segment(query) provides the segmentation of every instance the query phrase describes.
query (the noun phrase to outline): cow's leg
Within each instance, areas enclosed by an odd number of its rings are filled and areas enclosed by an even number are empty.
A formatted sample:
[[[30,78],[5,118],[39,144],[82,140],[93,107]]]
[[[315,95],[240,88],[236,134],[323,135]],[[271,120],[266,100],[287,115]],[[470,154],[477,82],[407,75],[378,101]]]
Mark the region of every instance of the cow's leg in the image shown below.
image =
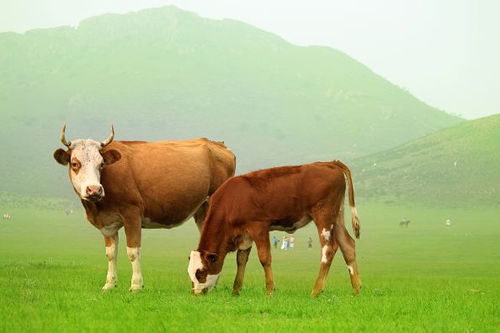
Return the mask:
[[[262,230],[255,233],[249,234],[254,241],[257,247],[258,254],[260,262],[263,267],[265,273],[266,287],[266,295],[271,295],[274,289],[274,284],[272,271],[271,264],[271,250],[268,230]]]
[[[239,295],[239,293],[243,285],[243,282],[246,265],[248,261],[249,255],[251,251],[251,247],[249,248],[244,250],[240,250],[238,249],[236,257],[237,269],[237,271],[236,276],[234,281],[232,294],[235,295]]]
[[[312,214],[313,219],[316,225],[318,231],[321,251],[320,269],[312,291],[310,296],[318,296],[324,289],[333,258],[338,248],[338,245],[334,238],[332,230],[334,226],[335,218],[330,211],[326,212],[320,211]]]
[[[116,287],[117,283],[117,261],[118,239],[118,231],[114,235],[110,236],[104,236],[105,245],[106,249],[106,256],[108,260],[108,269],[107,273],[106,282],[102,289],[104,291],[110,290]]]
[[[194,215],[195,222],[197,226],[200,233],[202,232],[203,223],[208,209],[208,203],[206,200],[198,209]]]
[[[355,252],[355,242],[346,229],[344,224],[337,224],[334,229],[336,242],[338,242],[348,269],[349,274],[354,294],[358,294],[361,288],[361,283]]]
[[[127,240],[127,254],[132,266],[132,275],[131,282],[130,291],[138,291],[144,288],[143,279],[141,269],[140,261],[141,241],[141,224],[140,217],[139,213],[134,210],[130,210],[123,214],[122,214],[124,222],[124,227]]]

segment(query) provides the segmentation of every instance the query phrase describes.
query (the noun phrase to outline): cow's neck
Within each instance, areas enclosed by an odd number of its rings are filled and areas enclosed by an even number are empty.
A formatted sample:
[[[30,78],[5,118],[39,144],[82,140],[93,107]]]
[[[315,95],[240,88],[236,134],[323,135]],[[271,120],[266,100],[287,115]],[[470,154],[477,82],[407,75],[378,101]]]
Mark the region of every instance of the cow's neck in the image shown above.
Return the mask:
[[[198,251],[205,251],[211,253],[215,253],[221,258],[225,257],[228,252],[235,250],[232,239],[234,238],[233,231],[229,224],[221,221],[225,221],[223,219],[213,218],[207,218],[205,222],[199,244]],[[218,223],[212,223],[216,221]]]

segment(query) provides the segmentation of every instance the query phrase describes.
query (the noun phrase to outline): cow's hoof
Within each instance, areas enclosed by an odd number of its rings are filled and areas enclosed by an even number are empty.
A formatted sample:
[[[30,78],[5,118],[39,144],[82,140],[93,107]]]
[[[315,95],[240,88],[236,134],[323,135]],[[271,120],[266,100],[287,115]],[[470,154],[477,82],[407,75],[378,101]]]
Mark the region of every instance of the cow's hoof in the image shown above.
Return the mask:
[[[101,287],[102,291],[107,292],[105,291],[110,291],[116,288],[117,286],[117,284],[113,283],[106,283],[102,288]]]
[[[144,286],[142,285],[132,285],[129,289],[130,292],[139,292],[143,290],[144,288]]]
[[[233,296],[239,296],[240,295],[240,291],[238,290],[233,290],[232,293]]]

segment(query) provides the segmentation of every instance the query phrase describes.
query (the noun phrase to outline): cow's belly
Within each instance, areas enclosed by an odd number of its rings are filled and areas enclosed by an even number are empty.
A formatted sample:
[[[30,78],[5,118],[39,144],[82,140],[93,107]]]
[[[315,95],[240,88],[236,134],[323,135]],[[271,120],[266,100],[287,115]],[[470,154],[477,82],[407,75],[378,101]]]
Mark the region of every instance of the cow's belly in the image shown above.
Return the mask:
[[[188,220],[193,217],[193,215],[197,212],[200,207],[205,201],[204,199],[201,203],[197,204],[193,210],[186,214],[179,215],[174,218],[170,217],[171,218],[165,217],[167,218],[157,217],[142,217],[141,224],[142,228],[147,229],[155,229],[164,228],[168,229],[176,227],[182,224]]]
[[[168,229],[176,227],[182,224],[187,220],[190,218],[190,217],[180,222],[170,223],[163,223],[154,221],[149,218],[143,218],[141,222],[141,225],[143,229],[158,229],[163,228]]]
[[[301,228],[308,224],[308,223],[312,221],[312,219],[310,216],[306,215],[298,220],[298,221],[290,223],[289,221],[278,221],[270,225],[270,230],[273,231],[284,231],[288,233],[294,233],[296,230]]]

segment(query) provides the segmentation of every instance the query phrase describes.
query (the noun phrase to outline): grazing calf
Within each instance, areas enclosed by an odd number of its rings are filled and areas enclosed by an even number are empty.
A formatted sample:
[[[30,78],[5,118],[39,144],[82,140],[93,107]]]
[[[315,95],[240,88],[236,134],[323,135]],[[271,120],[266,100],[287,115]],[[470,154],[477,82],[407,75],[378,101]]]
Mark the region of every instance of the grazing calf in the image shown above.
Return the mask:
[[[334,256],[339,246],[346,261],[354,293],[358,293],[361,285],[355,254],[355,243],[345,228],[343,217],[343,205],[346,186],[345,176],[349,187],[349,199],[352,215],[352,224],[355,235],[358,239],[360,228],[354,201],[354,194],[350,170],[347,166],[337,160],[332,162],[318,162],[304,165],[280,167],[256,171],[229,179],[212,196],[197,250],[191,252],[188,273],[193,283],[193,294],[202,294],[215,286],[221,271],[226,254],[231,251],[239,250],[237,257],[238,269],[233,288],[233,294],[238,294],[242,286],[245,267],[253,242],[256,244],[259,258],[265,273],[267,296],[272,293],[274,286],[271,264],[269,233],[272,229],[293,233],[313,220],[316,225],[321,246],[321,260],[319,273],[311,294],[316,297],[324,288],[326,279]]]
[[[68,148],[54,151],[54,157],[58,163],[68,167],[68,174],[74,190],[80,198],[85,210],[86,218],[103,234],[108,262],[108,269],[106,282],[102,289],[107,290],[114,288],[117,282],[117,268],[116,263],[118,244],[118,230],[123,227],[126,235],[127,253],[133,269],[130,291],[135,291],[144,288],[140,260],[142,228],[174,228],[193,216],[200,230],[206,210],[208,197],[228,178],[234,174],[235,166],[235,156],[221,143],[203,139],[180,141],[143,142],[113,141],[114,130],[106,140],[100,142],[89,139],[67,142],[63,128],[60,141]]]

